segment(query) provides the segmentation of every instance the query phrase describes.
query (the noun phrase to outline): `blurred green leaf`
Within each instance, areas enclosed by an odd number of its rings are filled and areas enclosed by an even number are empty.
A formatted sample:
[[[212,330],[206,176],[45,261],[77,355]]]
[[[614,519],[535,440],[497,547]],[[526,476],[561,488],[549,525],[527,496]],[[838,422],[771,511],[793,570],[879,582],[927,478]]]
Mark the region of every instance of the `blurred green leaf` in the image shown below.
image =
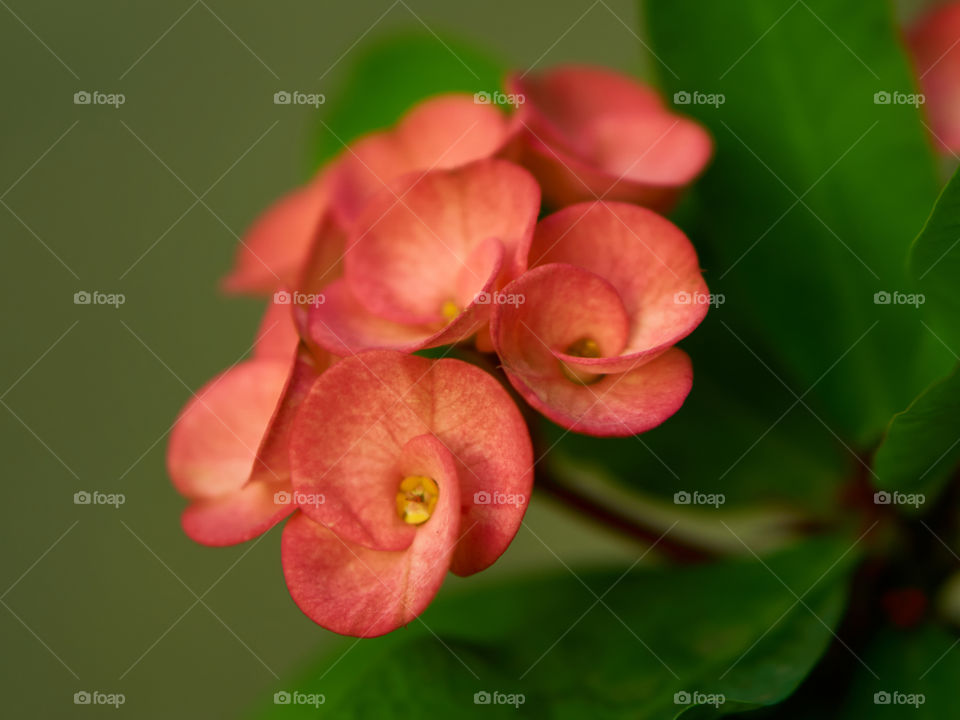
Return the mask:
[[[874,304],[876,292],[910,291],[904,266],[910,240],[915,237],[936,197],[936,167],[916,106],[874,103],[876,93],[913,93],[915,81],[901,47],[890,4],[857,0],[743,0],[735,4],[677,0],[649,0],[646,4],[653,49],[664,65],[661,72],[669,93],[723,94],[723,104],[690,103],[678,106],[710,127],[717,143],[716,159],[698,187],[701,211],[698,225],[717,263],[705,267],[712,291],[740,298],[756,330],[771,344],[812,406],[826,409],[825,419],[845,437],[862,444],[873,442],[893,413],[904,408],[923,387],[946,372],[950,362],[942,348],[937,352],[912,306]]]
[[[675,692],[721,693],[727,698],[717,714],[712,707],[700,707],[706,717],[779,702],[793,691],[825,649],[845,603],[847,579],[857,554],[847,540],[818,539],[767,558],[766,565],[753,561],[728,561],[707,566],[651,568],[526,580],[502,588],[490,587],[438,603],[408,628],[381,639],[346,644],[338,652],[313,662],[299,679],[279,687],[326,695],[323,713],[339,718],[449,716],[454,708],[457,717],[488,717],[498,711],[517,714],[513,706],[474,705],[474,694],[482,691],[524,695],[523,716],[566,718],[674,718],[684,707],[675,703]],[[264,706],[259,718],[317,717],[314,707]]]
[[[904,411],[895,415],[875,458],[875,471],[878,477],[877,484],[883,490],[925,494],[929,503],[942,489],[960,460],[960,370],[955,370],[951,375],[926,390]]]
[[[851,691],[840,717],[852,719],[869,718],[873,720],[910,717],[919,720],[956,717],[956,682],[960,672],[960,652],[955,651],[956,637],[934,626],[925,626],[910,631],[887,629],[878,636],[864,657],[864,661],[878,677],[861,668],[852,685]],[[917,704],[909,704],[912,695]]]
[[[391,126],[420,99],[440,93],[460,91],[472,94],[483,91],[491,92],[500,88],[506,69],[501,63],[484,52],[456,39],[439,37],[425,30],[421,33],[411,32],[363,42],[350,54],[354,61],[339,93],[329,93],[323,120],[317,126],[314,156],[317,167],[341,151],[345,144],[366,133]]]
[[[925,310],[929,315],[932,328],[955,353],[960,349],[960,170],[958,170],[942,192],[925,226],[913,245],[910,260],[911,273],[917,278],[919,288],[925,295]]]

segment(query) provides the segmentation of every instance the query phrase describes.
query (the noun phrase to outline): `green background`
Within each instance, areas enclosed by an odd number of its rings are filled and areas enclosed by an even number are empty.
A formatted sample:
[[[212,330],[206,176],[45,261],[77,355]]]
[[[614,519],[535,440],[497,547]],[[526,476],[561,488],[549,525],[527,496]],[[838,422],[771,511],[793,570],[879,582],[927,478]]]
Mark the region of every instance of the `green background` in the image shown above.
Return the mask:
[[[312,650],[341,641],[315,625],[294,606],[282,581],[277,530],[255,544],[215,551],[195,545],[181,533],[178,518],[184,502],[171,487],[163,467],[167,431],[190,392],[248,352],[262,303],[222,297],[217,283],[230,266],[237,238],[263,207],[307,176],[317,112],[273,103],[273,93],[281,89],[334,94],[349,67],[354,41],[425,26],[482,45],[520,69],[572,60],[643,72],[644,50],[636,41],[637,9],[633,0],[457,3],[441,0],[350,2],[65,2],[6,0],[0,8],[0,54],[2,58],[0,136],[0,219],[2,310],[0,314],[0,435],[3,445],[3,477],[0,634],[3,662],[0,689],[5,716],[52,718],[115,712],[112,708],[76,707],[72,695],[79,690],[125,693],[121,715],[140,717],[235,717],[299,666]],[[593,558],[633,561],[636,549],[537,499],[527,518],[540,539],[524,529],[501,562],[469,586],[543,567],[565,572],[558,557],[576,569]],[[124,493],[127,502],[118,509],[73,504],[78,490]],[[74,105],[73,94],[81,90],[126,94],[122,108]],[[125,294],[123,307],[73,305],[73,293],[82,290]],[[464,585],[451,579],[442,592],[452,594]]]

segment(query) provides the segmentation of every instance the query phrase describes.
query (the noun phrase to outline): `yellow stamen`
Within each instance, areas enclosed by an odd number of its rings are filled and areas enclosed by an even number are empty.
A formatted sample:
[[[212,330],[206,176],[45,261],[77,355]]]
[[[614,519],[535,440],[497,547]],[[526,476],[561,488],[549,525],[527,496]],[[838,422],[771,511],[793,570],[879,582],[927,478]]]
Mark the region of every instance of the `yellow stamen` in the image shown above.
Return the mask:
[[[572,343],[565,349],[564,353],[571,356],[587,358],[600,358],[602,354],[598,343],[590,337],[583,337]],[[587,372],[581,369],[571,367],[561,360],[560,365],[565,376],[572,381],[584,385],[589,385],[601,380],[604,375]]]
[[[414,525],[420,525],[426,522],[431,516],[436,505],[439,493],[439,489],[434,479],[424,476],[412,475],[404,478],[400,484],[396,499],[396,506],[399,517],[406,523]]]
[[[461,312],[461,310],[455,302],[451,300],[446,300],[441,307],[441,313],[445,320],[450,321],[454,320]]]

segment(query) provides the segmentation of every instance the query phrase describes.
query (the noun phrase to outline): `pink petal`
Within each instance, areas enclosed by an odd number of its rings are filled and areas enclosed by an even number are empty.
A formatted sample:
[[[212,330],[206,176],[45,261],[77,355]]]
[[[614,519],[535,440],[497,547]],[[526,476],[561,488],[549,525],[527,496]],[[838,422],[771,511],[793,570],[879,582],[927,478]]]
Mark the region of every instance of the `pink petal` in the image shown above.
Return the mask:
[[[464,281],[462,271],[480,244],[493,238],[502,244],[506,260],[500,286],[525,268],[527,251],[539,209],[539,190],[531,175],[518,166],[501,160],[483,160],[456,170],[431,172],[421,177],[406,176],[368,204],[354,228],[353,242],[346,257],[346,277],[356,297],[373,313],[403,323],[431,323],[442,319],[443,304],[463,296],[465,284],[476,295],[489,279],[483,272],[475,272]]]
[[[254,357],[287,360],[292,357],[299,343],[299,337],[293,318],[291,305],[271,301],[267,307],[258,329],[253,351]]]
[[[207,546],[227,546],[244,542],[260,535],[297,509],[292,505],[278,503],[278,494],[284,492],[282,488],[263,482],[253,482],[236,491],[212,498],[193,502],[183,513],[181,520],[184,531],[194,541]]]
[[[335,177],[335,209],[342,222],[349,223],[358,215],[366,201],[404,174],[452,168],[495,155],[509,138],[510,126],[504,115],[495,106],[476,104],[471,96],[445,95],[429,99],[412,109],[393,130],[370,135],[355,142],[342,156]]]
[[[400,464],[395,467],[399,473],[432,477],[439,487],[439,495],[432,515],[425,523],[412,529],[413,536],[406,550],[392,552],[374,550],[343,539],[302,513],[295,515],[285,526],[282,541],[282,559],[285,578],[292,597],[303,612],[320,625],[335,632],[361,637],[373,637],[382,635],[410,622],[425,609],[441,586],[458,540],[460,492],[454,460],[449,451],[432,434],[412,438],[404,447]]]
[[[519,117],[524,129],[522,140],[513,150],[541,182],[546,205],[559,207],[586,200],[605,199],[635,202],[664,211],[672,207],[681,190],[703,171],[713,152],[713,143],[708,133],[699,124],[675,114],[665,107],[654,91],[625,76],[607,70],[584,67],[566,67],[540,75],[511,78],[511,88],[527,98]]]
[[[177,489],[189,498],[210,498],[239,489],[246,483],[262,439],[286,384],[290,366],[288,361],[265,358],[244,361],[213,379],[192,398],[181,413],[171,433],[167,457],[168,471]]]
[[[534,268],[503,290],[526,298],[525,304],[497,306],[493,316],[492,329],[494,341],[509,380],[526,401],[555,422],[574,431],[601,436],[625,436],[647,431],[678,411],[692,386],[692,370],[687,354],[675,349],[660,349],[656,355],[622,356],[618,354],[627,337],[630,319],[615,288],[598,275],[570,265],[552,264]],[[595,342],[604,362],[595,365],[579,364],[568,354],[570,346],[587,338]],[[579,381],[571,375],[571,368],[588,374]]]
[[[954,2],[934,8],[925,14],[909,29],[908,36],[909,47],[913,55],[921,86],[926,98],[926,104],[938,147],[945,152],[960,151],[960,42],[960,3]]]
[[[291,286],[297,281],[300,270],[328,201],[328,189],[326,175],[321,174],[309,183],[279,199],[256,220],[237,249],[234,268],[223,282],[224,290],[239,293],[269,293],[278,287]]]
[[[563,209],[546,218],[538,224],[530,255],[531,264],[564,263],[584,268],[607,280],[618,292],[630,322],[630,333],[620,353],[626,362],[612,364],[605,358],[581,360],[586,365],[607,365],[607,372],[629,370],[630,361],[657,354],[687,336],[705,317],[708,307],[708,289],[703,279],[695,250],[683,232],[669,221],[649,210],[625,203],[583,203]]]
[[[522,418],[505,391],[494,379],[474,366],[455,360],[434,361],[393,351],[370,351],[341,361],[325,373],[313,387],[295,422],[291,450],[294,489],[306,493],[323,493],[327,501],[318,506],[301,508],[311,519],[327,527],[344,540],[376,550],[404,550],[413,540],[412,528],[397,517],[394,503],[400,481],[396,465],[407,442],[420,435],[434,434],[454,455],[463,492],[459,504],[465,536],[452,563],[454,571],[464,575],[485,568],[503,552],[518,528],[526,506],[476,504],[473,495],[481,491],[529,496],[532,480],[532,450]]]

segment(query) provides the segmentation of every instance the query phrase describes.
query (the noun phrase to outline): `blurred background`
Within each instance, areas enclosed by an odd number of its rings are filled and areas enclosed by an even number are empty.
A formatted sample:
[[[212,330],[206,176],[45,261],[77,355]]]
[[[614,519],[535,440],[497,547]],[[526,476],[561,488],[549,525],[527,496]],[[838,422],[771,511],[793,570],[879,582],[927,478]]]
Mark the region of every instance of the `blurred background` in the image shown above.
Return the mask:
[[[309,175],[319,109],[274,105],[273,93],[285,89],[336,95],[358,43],[402,30],[433,31],[483,47],[522,70],[570,61],[595,63],[643,75],[650,69],[637,37],[638,9],[632,0],[556,0],[545,7],[505,0],[471,3],[422,0],[327,2],[188,0],[164,2],[1,0],[0,17],[3,111],[0,117],[0,235],[2,239],[0,336],[0,414],[5,490],[0,510],[0,635],[3,707],[9,717],[69,717],[89,709],[73,705],[74,692],[95,690],[127,696],[120,712],[137,717],[236,717],[320,647],[348,644],[313,624],[293,604],[282,581],[278,530],[242,547],[214,550],[194,545],[180,531],[179,514],[185,504],[165,477],[166,433],[191,391],[248,353],[263,303],[221,296],[217,284],[230,266],[237,240],[261,209]],[[540,566],[562,572],[593,558],[633,561],[639,550],[536,498],[524,529],[501,562],[471,586]],[[73,104],[79,91],[124,94],[123,106]],[[74,504],[75,492],[123,493],[121,506]],[[75,292],[122,293],[123,305],[75,305]],[[459,592],[452,577],[442,592]]]

